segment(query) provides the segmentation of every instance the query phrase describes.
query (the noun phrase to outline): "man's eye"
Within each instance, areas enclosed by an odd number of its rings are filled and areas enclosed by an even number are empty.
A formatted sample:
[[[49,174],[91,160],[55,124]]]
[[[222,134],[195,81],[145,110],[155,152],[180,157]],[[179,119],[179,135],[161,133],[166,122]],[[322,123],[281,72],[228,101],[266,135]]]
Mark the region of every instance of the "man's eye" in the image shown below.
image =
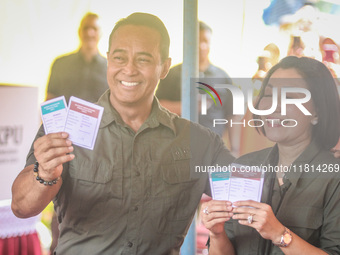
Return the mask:
[[[115,56],[114,55],[113,60],[119,62],[123,62],[124,61],[124,57],[120,56]]]
[[[147,63],[151,61],[150,60],[146,58],[139,58],[138,61],[143,63]]]

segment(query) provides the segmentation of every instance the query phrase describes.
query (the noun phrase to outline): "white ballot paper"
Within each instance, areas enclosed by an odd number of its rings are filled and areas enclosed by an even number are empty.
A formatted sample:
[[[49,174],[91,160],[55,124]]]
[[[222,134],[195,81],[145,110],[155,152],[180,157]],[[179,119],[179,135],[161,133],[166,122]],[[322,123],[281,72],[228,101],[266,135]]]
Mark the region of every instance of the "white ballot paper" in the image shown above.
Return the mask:
[[[69,139],[76,145],[89,149],[93,150],[98,131],[102,116],[104,108],[102,107],[86,101],[72,96],[70,99],[69,104],[67,117],[64,131],[69,134]]]
[[[54,133],[64,131],[65,124],[67,115],[67,107],[64,95],[47,101],[41,104],[41,113],[45,134]]]
[[[253,166],[251,167],[237,164],[233,164],[228,167],[228,171],[220,172],[210,172],[210,184],[211,188],[212,196],[214,200],[227,200],[233,202],[244,200],[252,200],[260,202],[263,188],[264,174],[261,168]]]

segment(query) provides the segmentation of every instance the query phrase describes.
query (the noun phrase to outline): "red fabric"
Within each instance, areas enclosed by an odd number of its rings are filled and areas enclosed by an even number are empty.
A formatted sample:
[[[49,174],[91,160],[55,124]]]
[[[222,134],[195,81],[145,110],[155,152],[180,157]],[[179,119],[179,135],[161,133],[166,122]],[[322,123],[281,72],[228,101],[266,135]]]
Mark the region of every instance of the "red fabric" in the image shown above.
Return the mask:
[[[40,255],[42,254],[41,250],[40,241],[38,236],[36,232],[32,234],[26,235],[8,238],[4,239],[0,239],[0,255]]]

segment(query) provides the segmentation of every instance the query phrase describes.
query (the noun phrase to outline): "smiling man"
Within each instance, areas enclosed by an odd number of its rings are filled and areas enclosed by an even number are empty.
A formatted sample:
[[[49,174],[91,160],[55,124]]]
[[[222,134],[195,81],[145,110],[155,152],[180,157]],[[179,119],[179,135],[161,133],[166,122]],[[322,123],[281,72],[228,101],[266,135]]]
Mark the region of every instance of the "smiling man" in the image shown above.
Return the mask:
[[[72,145],[67,133],[44,134],[43,127],[39,131],[37,137],[28,155],[25,169],[19,174],[12,187],[13,198],[12,203],[13,212],[19,217],[29,217],[40,213],[52,199],[59,219],[60,236],[54,254],[178,254],[203,192],[209,193],[209,182],[207,173],[193,173],[195,165],[226,165],[234,160],[219,137],[211,131],[171,113],[160,106],[153,93],[159,81],[166,77],[171,61],[169,57],[169,35],[162,21],[155,16],[143,13],[134,13],[118,22],[110,35],[108,57],[107,78],[110,89],[103,94],[98,104],[105,108],[94,150],[88,150]],[[53,182],[46,186],[37,181],[34,175],[34,169],[42,179]]]

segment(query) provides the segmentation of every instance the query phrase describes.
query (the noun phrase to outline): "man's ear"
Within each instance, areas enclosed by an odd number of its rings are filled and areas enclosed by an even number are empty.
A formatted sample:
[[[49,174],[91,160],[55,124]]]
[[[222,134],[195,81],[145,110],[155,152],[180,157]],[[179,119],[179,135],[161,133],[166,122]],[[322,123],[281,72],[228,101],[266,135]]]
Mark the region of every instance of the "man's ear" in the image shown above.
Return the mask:
[[[167,58],[162,64],[162,71],[160,77],[160,79],[164,79],[167,75],[169,71],[171,64],[171,58]]]

